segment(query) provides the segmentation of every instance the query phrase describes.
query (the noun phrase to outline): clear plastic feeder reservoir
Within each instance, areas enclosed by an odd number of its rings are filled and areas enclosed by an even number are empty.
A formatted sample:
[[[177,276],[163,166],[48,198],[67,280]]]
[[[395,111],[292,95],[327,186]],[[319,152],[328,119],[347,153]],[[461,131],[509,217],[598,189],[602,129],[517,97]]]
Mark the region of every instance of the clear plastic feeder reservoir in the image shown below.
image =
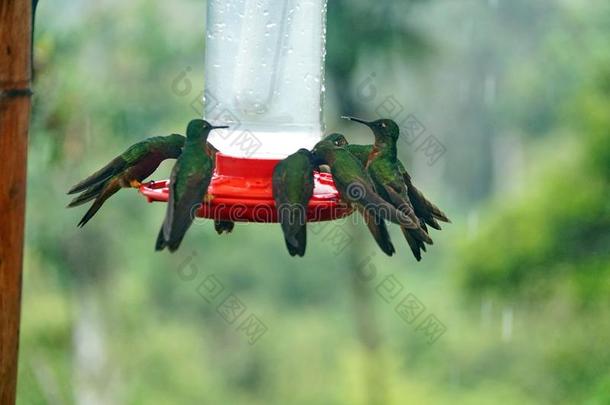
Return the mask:
[[[272,193],[272,171],[279,161],[300,148],[311,149],[321,137],[323,129],[321,117],[324,86],[325,29],[326,0],[209,0],[207,11],[207,33],[205,59],[205,119],[216,125],[229,125],[228,129],[212,131],[207,141],[217,148],[215,172],[207,192],[208,197],[197,212],[198,216],[217,219],[237,221],[277,222],[277,215]],[[316,172],[314,194],[308,206],[308,221],[332,220],[350,214],[351,209],[341,202],[330,174]],[[167,181],[144,184],[140,191],[151,201],[168,201]]]
[[[205,118],[212,123],[229,125],[230,129],[214,131],[208,140],[224,154],[238,157],[263,158],[282,158],[302,147],[310,149],[321,137],[322,129],[321,113],[324,88],[325,24],[326,0],[321,0],[208,0],[205,63]]]

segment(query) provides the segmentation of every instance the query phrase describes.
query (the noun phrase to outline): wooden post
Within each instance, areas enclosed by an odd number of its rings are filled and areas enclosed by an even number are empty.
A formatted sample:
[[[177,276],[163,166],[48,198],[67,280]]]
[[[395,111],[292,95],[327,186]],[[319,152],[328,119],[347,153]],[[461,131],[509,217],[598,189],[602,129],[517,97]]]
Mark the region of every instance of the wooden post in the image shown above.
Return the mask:
[[[0,0],[0,404],[15,404],[16,392],[21,294],[25,202],[27,141],[30,109],[32,0]]]

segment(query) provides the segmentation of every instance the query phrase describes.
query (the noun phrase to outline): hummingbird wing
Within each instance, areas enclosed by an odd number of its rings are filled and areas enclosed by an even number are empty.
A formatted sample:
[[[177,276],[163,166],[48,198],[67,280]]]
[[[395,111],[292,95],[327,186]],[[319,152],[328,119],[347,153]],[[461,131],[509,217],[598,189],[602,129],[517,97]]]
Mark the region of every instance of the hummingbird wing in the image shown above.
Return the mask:
[[[376,180],[375,184],[379,187],[382,194],[391,204],[411,219],[413,226],[405,226],[405,224],[401,224],[401,230],[413,254],[419,262],[421,259],[421,250],[425,251],[425,247],[424,243],[432,244],[433,242],[427,232],[426,226],[417,216],[408,196],[407,187],[402,176],[396,166],[392,161],[385,159],[384,160],[376,159],[369,167],[369,171]]]
[[[390,185],[383,185],[384,189],[389,197],[391,203],[403,213],[409,216],[415,226],[411,227],[407,226],[401,224],[403,228],[407,228],[410,234],[416,238],[429,244],[433,244],[433,241],[421,225],[419,220],[416,215],[407,195],[398,192]]]
[[[291,256],[297,256],[303,257],[305,253],[306,247],[306,226],[302,225],[295,230],[289,237],[285,237],[285,243],[288,251]],[[300,215],[299,213],[295,215]]]
[[[107,180],[103,182],[99,183],[92,186],[74,198],[67,206],[67,208],[75,207],[86,203],[98,197],[101,193],[108,182]]]
[[[106,165],[91,175],[75,185],[68,191],[68,194],[72,194],[77,193],[108,180],[127,167],[127,162],[121,155],[112,160]]]
[[[72,194],[77,193],[109,180],[113,177],[124,173],[131,168],[136,168],[135,173],[147,174],[138,181],[153,173],[163,160],[170,158],[177,158],[180,153],[180,147],[167,143],[167,137],[161,136],[146,139],[131,146],[124,152],[112,160],[106,165],[91,175],[75,185],[67,193]],[[144,165],[145,167],[138,168],[137,165]]]
[[[95,183],[76,197],[68,204],[67,208],[75,207],[86,203],[94,199],[96,200],[79,225],[82,227],[99,209],[104,202],[121,188],[130,184],[130,181],[135,180],[139,181],[144,178],[148,177],[158,166],[163,159],[159,157],[158,153],[153,153],[145,156],[138,165],[129,167],[118,173],[102,181]]]
[[[272,189],[279,220],[284,236],[286,246],[291,256],[297,255],[302,257],[305,253],[306,247],[306,234],[307,208],[310,200],[313,195],[314,184],[313,173],[313,166],[307,157],[299,154],[289,156],[275,166],[272,178]]]
[[[118,179],[115,178],[106,183],[104,183],[101,189],[95,197],[95,201],[89,209],[85,214],[77,226],[83,227],[97,212],[101,207],[107,199],[117,192],[121,187],[119,183]],[[76,202],[80,196],[79,195],[71,204]],[[98,191],[93,188],[91,192]],[[92,198],[86,197],[90,200]]]
[[[192,223],[197,209],[201,206],[203,197],[210,181],[206,182],[204,176],[194,175],[186,179],[183,193],[178,193],[178,187],[183,186],[180,182],[175,182],[170,192],[170,198],[165,222],[163,226],[163,235],[166,246],[173,252],[178,248],[186,232]]]
[[[193,222],[197,210],[201,207],[203,198],[211,180],[213,169],[213,161],[206,155],[192,156],[200,161],[190,163],[185,159],[180,158],[175,165],[170,179],[169,198],[165,219],[157,240],[156,250],[161,250],[167,246],[172,253],[178,248],[186,232]]]
[[[128,187],[134,179],[139,182],[153,173],[164,159],[177,157],[181,151],[180,146],[168,142],[169,137],[151,137],[133,145],[122,154],[114,159],[105,166],[73,187],[68,194],[83,192],[68,204],[68,208],[81,205],[95,199],[93,204],[82,219],[78,226],[83,227],[102,206],[106,200],[114,194],[122,187]]]
[[[376,216],[408,228],[416,228],[418,225],[410,217],[387,202],[377,193],[372,184],[361,183],[357,182],[363,186],[364,193],[361,197],[357,197],[354,202],[361,205],[361,206],[365,211],[369,211]]]
[[[192,178],[188,180],[187,191],[179,198],[171,201],[171,205],[172,209],[168,212],[170,219],[166,224],[164,228],[164,234],[169,250],[173,252],[178,248],[183,238],[194,219],[196,212],[201,205],[207,186],[201,178]]]
[[[377,192],[371,178],[358,159],[348,151],[344,149],[335,150],[336,157],[331,165],[331,171],[336,186],[343,200],[361,206],[365,211],[369,211],[371,214],[397,224],[402,224],[408,227],[415,227],[416,225],[409,217],[384,200]]]
[[[442,229],[436,220],[444,222],[451,223],[450,219],[434,204],[427,199],[420,190],[416,188],[412,183],[408,187],[408,191],[409,197],[413,203],[414,208],[417,215],[425,219],[426,223],[436,229]]]
[[[376,242],[380,248],[386,255],[391,256],[396,252],[392,243],[384,220],[361,208],[362,207],[357,207],[358,211],[361,213],[368,228],[374,238]]]
[[[398,169],[402,176],[407,189],[408,196],[413,205],[416,215],[424,220],[424,222],[436,229],[440,230],[441,227],[436,220],[450,223],[451,222],[444,212],[443,212],[434,204],[427,199],[420,190],[413,185],[411,177],[400,161],[398,161]]]
[[[413,254],[417,261],[421,261],[421,250],[426,251],[426,248],[424,242],[416,238],[412,235],[412,231],[406,228],[402,227],[401,226],[401,230]]]

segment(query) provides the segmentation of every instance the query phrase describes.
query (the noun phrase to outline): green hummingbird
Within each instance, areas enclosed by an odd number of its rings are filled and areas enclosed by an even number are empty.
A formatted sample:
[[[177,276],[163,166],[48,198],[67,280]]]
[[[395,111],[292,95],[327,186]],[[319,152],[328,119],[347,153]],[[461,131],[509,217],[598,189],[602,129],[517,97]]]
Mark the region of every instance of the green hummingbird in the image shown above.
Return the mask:
[[[407,187],[407,192],[409,199],[413,205],[415,213],[425,224],[429,225],[435,229],[442,230],[438,221],[452,223],[446,214],[425,197],[423,193],[412,183],[411,177],[400,160],[397,158],[397,164],[398,170],[404,180]],[[326,138],[333,141],[336,145],[345,147],[351,153],[359,159],[365,167],[368,163],[370,154],[373,149],[373,145],[367,145],[349,144],[342,134],[331,134]]]
[[[409,228],[417,228],[418,224],[407,215],[383,199],[377,192],[372,179],[357,158],[343,148],[337,146],[330,140],[324,139],[315,145],[313,152],[316,164],[326,164],[330,167],[334,182],[342,199],[352,205],[360,211],[364,210],[368,213],[375,216],[376,220],[381,218]]]
[[[81,193],[69,203],[67,207],[73,207],[81,205],[95,199],[94,202],[78,224],[79,228],[83,226],[92,218],[105,202],[109,198],[122,188],[139,188],[142,181],[152,174],[164,159],[174,159],[180,156],[185,140],[184,136],[177,134],[173,134],[166,136],[150,137],[129,147],[125,152],[115,158],[102,168],[77,184],[69,190],[67,194]]]
[[[376,242],[382,251],[389,256],[392,256],[395,252],[385,221],[376,217],[366,210],[359,210],[368,228]],[[333,133],[324,137],[324,140],[331,141],[335,146],[342,147],[348,146],[348,143],[345,137],[339,133]]]
[[[299,149],[298,151],[290,155],[281,161],[275,166],[272,176],[272,190],[279,221],[284,235],[286,246],[291,256],[297,255],[302,257],[305,253],[306,245],[306,234],[307,208],[310,200],[313,195],[314,185],[314,177],[313,173],[315,166],[312,153],[306,149]]]
[[[367,169],[379,191],[382,197],[411,218],[418,226],[413,229],[400,227],[416,259],[421,261],[421,251],[427,251],[424,243],[433,244],[432,239],[428,236],[426,225],[417,216],[408,194],[407,184],[399,168],[397,154],[397,142],[399,135],[399,126],[391,119],[382,119],[370,122],[352,117],[342,117],[366,125],[374,132],[375,142],[372,149],[367,158]]]
[[[195,119],[189,122],[186,132],[186,139],[183,151],[172,170],[169,185],[169,197],[165,219],[158,236],[156,244],[156,250],[162,250],[167,246],[171,253],[178,248],[186,232],[194,220],[196,210],[201,206],[203,198],[206,193],[212,177],[215,163],[211,156],[207,147],[207,138],[210,131],[220,128],[227,128],[227,126],[213,126],[205,120]]]

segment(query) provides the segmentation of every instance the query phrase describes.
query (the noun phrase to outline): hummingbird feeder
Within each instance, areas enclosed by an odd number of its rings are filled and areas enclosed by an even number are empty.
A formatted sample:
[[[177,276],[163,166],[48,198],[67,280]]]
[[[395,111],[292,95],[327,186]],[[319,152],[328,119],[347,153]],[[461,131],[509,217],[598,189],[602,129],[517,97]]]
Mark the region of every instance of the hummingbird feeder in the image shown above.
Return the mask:
[[[272,191],[271,177],[275,165],[282,159],[301,148],[311,149],[322,137],[323,127],[321,116],[324,87],[324,75],[326,0],[208,0],[207,12],[205,64],[204,118],[215,125],[229,125],[227,129],[213,131],[207,141],[217,149],[215,171],[204,202],[197,211],[197,216],[222,220],[264,222],[278,222]],[[308,221],[319,221],[336,219],[350,214],[350,209],[341,202],[330,174],[315,172],[314,194],[308,206]],[[153,181],[143,185],[139,191],[151,201],[168,201],[167,181]]]

